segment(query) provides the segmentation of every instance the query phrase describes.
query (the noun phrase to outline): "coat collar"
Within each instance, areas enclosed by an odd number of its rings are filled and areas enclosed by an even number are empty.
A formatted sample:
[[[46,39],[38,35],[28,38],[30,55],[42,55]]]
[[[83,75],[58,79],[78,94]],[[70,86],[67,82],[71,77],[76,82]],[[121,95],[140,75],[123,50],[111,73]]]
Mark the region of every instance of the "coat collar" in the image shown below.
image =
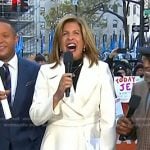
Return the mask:
[[[87,101],[87,98],[89,98],[97,84],[99,83],[99,77],[97,73],[96,72],[97,68],[99,71],[99,67],[95,66],[97,65],[95,64],[91,67],[89,67],[90,65],[89,61],[87,57],[84,57],[83,62],[83,66],[82,66],[80,74],[78,80],[76,88],[76,92],[73,87],[72,85],[70,92],[70,97],[66,100],[71,99],[69,101],[74,103],[78,103],[75,105],[82,105],[79,103],[83,103]],[[62,76],[65,72],[65,67],[62,60],[61,59],[61,63],[57,67],[52,70],[50,69],[53,64],[49,66],[50,71],[47,71],[49,80],[54,80],[51,82],[55,83],[54,82],[56,83],[52,85],[55,90],[58,86],[60,80]],[[81,99],[83,100],[79,102],[79,99]]]

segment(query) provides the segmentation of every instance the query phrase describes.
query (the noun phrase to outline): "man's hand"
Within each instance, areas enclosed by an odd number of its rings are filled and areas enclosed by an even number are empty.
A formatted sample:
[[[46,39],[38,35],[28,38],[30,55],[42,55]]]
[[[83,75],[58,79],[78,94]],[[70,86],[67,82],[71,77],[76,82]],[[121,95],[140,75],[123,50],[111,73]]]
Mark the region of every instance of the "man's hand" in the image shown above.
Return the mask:
[[[7,96],[10,92],[10,90],[5,90],[7,91],[0,91],[0,101],[8,98],[7,97]]]
[[[131,133],[132,129],[133,131],[134,125],[130,119],[125,117],[124,115],[123,117],[119,118],[117,122],[116,130],[118,134],[125,135],[129,135],[127,134]]]

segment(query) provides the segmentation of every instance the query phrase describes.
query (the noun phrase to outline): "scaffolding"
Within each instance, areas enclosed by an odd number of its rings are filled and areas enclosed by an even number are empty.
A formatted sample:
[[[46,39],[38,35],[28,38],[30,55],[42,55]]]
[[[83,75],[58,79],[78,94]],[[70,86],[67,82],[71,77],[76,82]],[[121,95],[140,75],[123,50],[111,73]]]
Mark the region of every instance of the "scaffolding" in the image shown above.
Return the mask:
[[[12,11],[12,0],[0,0],[0,17],[2,17],[8,19],[13,23],[18,34],[18,35],[22,35],[24,43],[23,55],[25,56],[29,55],[33,53],[37,53],[37,44],[38,40],[37,35],[37,21],[35,16],[37,16],[37,6],[36,6],[34,0],[28,0],[28,11],[22,12],[21,13],[20,6],[21,5],[17,5],[17,11]]]

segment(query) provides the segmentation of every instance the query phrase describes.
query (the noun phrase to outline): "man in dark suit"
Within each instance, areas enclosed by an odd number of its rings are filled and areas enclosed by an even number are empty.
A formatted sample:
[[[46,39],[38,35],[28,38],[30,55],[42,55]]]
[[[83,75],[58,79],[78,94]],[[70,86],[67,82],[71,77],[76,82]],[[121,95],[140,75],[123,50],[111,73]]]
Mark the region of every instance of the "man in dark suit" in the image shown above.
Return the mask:
[[[8,97],[9,93],[11,96],[10,95],[11,102],[9,103],[11,113],[13,117],[9,119],[5,119],[2,106],[0,102],[0,150],[39,150],[40,148],[42,138],[45,130],[45,126],[34,126],[30,119],[29,114],[29,109],[32,102],[33,95],[35,83],[40,66],[36,63],[34,63],[25,59],[17,57],[16,53],[15,52],[15,45],[17,41],[17,35],[14,28],[9,21],[6,20],[1,18],[0,21],[0,67],[5,63],[8,67],[10,72],[11,80],[11,89],[3,91],[0,88],[0,100],[1,102]]]
[[[137,139],[137,149],[140,150],[150,150],[150,108],[150,47],[144,47],[140,49],[141,51],[144,69],[144,81],[139,82],[134,84],[132,91],[132,95],[137,95],[141,97],[140,105],[138,106],[133,115],[131,118],[128,118],[124,116],[118,119],[120,120],[117,121],[117,125],[116,129],[118,134],[126,135],[128,137],[135,139]]]

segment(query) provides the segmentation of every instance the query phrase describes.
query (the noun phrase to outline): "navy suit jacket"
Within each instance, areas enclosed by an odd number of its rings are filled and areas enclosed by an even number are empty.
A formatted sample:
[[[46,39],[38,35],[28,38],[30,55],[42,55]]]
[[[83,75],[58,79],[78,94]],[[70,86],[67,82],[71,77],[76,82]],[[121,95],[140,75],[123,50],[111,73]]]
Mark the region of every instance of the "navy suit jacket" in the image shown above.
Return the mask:
[[[39,150],[44,132],[46,127],[42,126],[34,126],[30,119],[29,114],[29,110],[32,102],[35,84],[38,72],[40,68],[39,64],[34,63],[22,58],[18,58],[18,75],[16,91],[13,105],[11,108],[12,118],[8,120],[5,120],[1,104],[0,102],[0,150],[10,150],[9,146],[10,148],[11,146],[13,150]]]

